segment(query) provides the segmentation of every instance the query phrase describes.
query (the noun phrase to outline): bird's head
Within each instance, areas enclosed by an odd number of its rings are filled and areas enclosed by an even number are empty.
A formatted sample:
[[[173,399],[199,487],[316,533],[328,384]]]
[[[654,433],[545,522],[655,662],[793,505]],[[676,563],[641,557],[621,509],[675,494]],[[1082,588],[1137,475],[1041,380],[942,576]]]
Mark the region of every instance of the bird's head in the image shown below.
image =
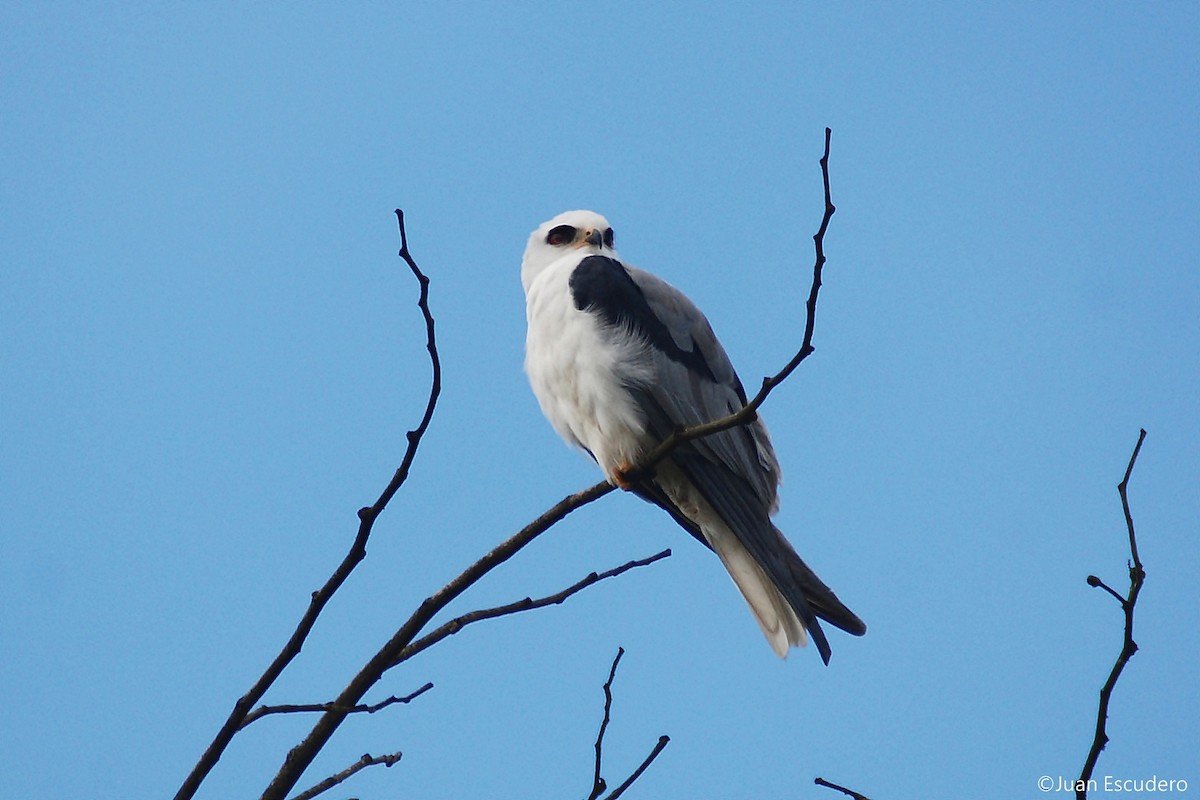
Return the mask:
[[[565,212],[543,223],[530,235],[522,263],[522,280],[527,290],[533,279],[544,269],[567,255],[585,256],[602,254],[615,258],[613,229],[602,215],[592,211],[578,210]]]

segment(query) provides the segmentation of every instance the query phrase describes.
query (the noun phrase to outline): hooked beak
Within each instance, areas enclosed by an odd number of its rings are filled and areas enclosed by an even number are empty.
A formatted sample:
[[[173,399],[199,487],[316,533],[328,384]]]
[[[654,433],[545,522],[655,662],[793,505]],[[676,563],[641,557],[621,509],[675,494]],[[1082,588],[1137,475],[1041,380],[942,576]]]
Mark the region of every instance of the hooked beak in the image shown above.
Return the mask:
[[[590,245],[599,247],[602,243],[602,232],[596,229],[588,229],[585,234],[584,241]]]

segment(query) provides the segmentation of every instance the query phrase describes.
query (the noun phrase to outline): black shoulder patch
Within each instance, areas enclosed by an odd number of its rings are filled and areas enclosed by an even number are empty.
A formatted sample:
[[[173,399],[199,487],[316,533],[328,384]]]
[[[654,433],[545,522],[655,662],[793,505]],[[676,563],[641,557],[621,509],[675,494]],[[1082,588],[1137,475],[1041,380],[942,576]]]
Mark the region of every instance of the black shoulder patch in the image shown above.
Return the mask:
[[[592,255],[583,259],[571,273],[569,284],[575,306],[579,310],[597,314],[608,324],[622,327],[639,335],[669,358],[715,382],[716,378],[708,364],[694,346],[689,350],[681,349],[664,324],[654,313],[641,290],[620,262],[609,257]]]

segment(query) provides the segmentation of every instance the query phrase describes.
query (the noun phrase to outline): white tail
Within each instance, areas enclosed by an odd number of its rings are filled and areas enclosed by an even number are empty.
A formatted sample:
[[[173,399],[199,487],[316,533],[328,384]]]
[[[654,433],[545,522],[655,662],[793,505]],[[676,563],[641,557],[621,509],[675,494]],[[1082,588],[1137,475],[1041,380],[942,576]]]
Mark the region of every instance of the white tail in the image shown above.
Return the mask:
[[[706,539],[720,558],[730,576],[749,606],[752,613],[776,655],[785,659],[791,646],[804,647],[807,643],[807,634],[804,626],[791,606],[734,534],[722,524],[710,522],[701,527]]]

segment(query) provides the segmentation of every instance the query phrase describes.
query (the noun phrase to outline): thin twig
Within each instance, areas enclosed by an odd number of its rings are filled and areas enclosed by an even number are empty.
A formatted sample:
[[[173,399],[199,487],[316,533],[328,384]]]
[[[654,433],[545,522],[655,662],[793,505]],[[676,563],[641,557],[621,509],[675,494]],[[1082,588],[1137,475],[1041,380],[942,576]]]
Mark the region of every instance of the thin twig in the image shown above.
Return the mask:
[[[337,709],[333,703],[323,703],[319,704],[300,704],[268,706],[261,706],[257,708],[246,717],[241,727],[246,727],[261,718],[270,715],[279,714],[322,712]],[[433,688],[433,683],[427,682],[426,684],[410,694],[402,697],[392,696],[378,703],[371,705],[361,704],[344,710],[349,714],[354,713],[360,713],[373,714],[395,704],[407,704]]]
[[[309,800],[340,784],[356,773],[368,767],[381,764],[387,767],[391,767],[403,757],[401,751],[390,755],[376,756],[365,754],[356,762],[346,769],[325,779],[309,789],[294,796],[291,800]]]
[[[705,423],[677,429],[641,459],[636,467],[625,474],[631,480],[646,475],[655,465],[683,443],[715,434],[725,430],[752,422],[772,390],[788,378],[794,371],[814,350],[812,343],[815,328],[816,310],[823,269],[826,259],[824,252],[824,237],[836,208],[832,202],[828,168],[831,134],[831,129],[826,128],[824,151],[819,162],[822,174],[825,209],[818,231],[813,237],[816,257],[813,269],[813,276],[807,301],[805,328],[800,348],[788,363],[775,375],[764,378],[759,392],[741,409],[725,417]]]
[[[1099,578],[1093,575],[1089,575],[1087,579],[1088,585],[1097,588],[1101,588],[1112,596],[1124,607],[1126,600],[1123,596],[1110,587]]]
[[[841,792],[854,800],[870,800],[868,797],[852,790],[834,783],[828,781],[818,776],[813,782],[817,785],[833,789]]]
[[[422,272],[409,251],[403,211],[397,207],[394,212],[397,218],[401,240],[401,248],[398,254],[407,264],[420,286],[418,305],[426,325],[426,348],[429,354],[432,372],[430,394],[419,426],[406,434],[409,444],[400,466],[387,486],[373,505],[360,509],[359,516],[368,529],[373,523],[405,481],[416,455],[417,448],[431,421],[441,389],[441,365],[436,343],[435,322],[428,305],[430,279]]]
[[[611,665],[608,677],[603,686],[603,690],[605,698],[603,717],[594,746],[595,757],[594,762],[594,780],[592,790],[587,800],[596,800],[607,788],[606,783],[601,774],[603,741],[606,730],[611,720],[612,692],[612,686],[619,663],[624,653],[623,647],[618,647],[618,651]]]
[[[646,566],[670,556],[671,550],[667,549],[646,558],[632,561],[600,573],[593,572],[571,586],[558,592],[538,599],[527,598],[497,607],[473,611],[450,620],[404,649],[396,658],[392,666],[407,660],[436,643],[460,631],[469,624],[562,603],[573,595],[603,580],[618,576],[635,568]]]
[[[1112,692],[1127,663],[1139,648],[1133,638],[1134,614],[1136,603],[1146,576],[1144,568],[1138,553],[1134,524],[1127,497],[1128,483],[1147,432],[1142,429],[1118,489],[1124,513],[1129,541],[1131,558],[1129,566],[1130,588],[1127,596],[1123,598],[1095,576],[1088,576],[1087,583],[1092,586],[1104,588],[1120,602],[1124,616],[1124,629],[1122,649],[1105,683],[1101,689],[1094,737],[1076,788],[1077,800],[1085,800],[1095,766],[1101,752],[1109,741],[1106,729],[1106,724]]]
[[[428,305],[429,279],[422,272],[409,252],[403,214],[400,209],[396,209],[401,243],[399,254],[417,279],[420,287],[418,306],[426,323],[426,348],[430,356],[432,372],[429,395],[423,415],[417,427],[406,434],[408,443],[399,468],[374,504],[358,510],[359,524],[356,536],[348,552],[323,586],[312,594],[308,608],[283,648],[246,694],[238,700],[229,716],[175,795],[175,800],[190,800],[220,758],[234,736],[243,726],[243,721],[300,651],[324,607],[366,555],[366,546],[375,521],[407,478],[421,441],[432,419],[441,389],[441,369],[435,337],[435,324]]]
[[[621,796],[645,771],[664,749],[670,740],[669,736],[662,735],[648,756],[639,766],[624,782],[602,800],[615,800]]]

